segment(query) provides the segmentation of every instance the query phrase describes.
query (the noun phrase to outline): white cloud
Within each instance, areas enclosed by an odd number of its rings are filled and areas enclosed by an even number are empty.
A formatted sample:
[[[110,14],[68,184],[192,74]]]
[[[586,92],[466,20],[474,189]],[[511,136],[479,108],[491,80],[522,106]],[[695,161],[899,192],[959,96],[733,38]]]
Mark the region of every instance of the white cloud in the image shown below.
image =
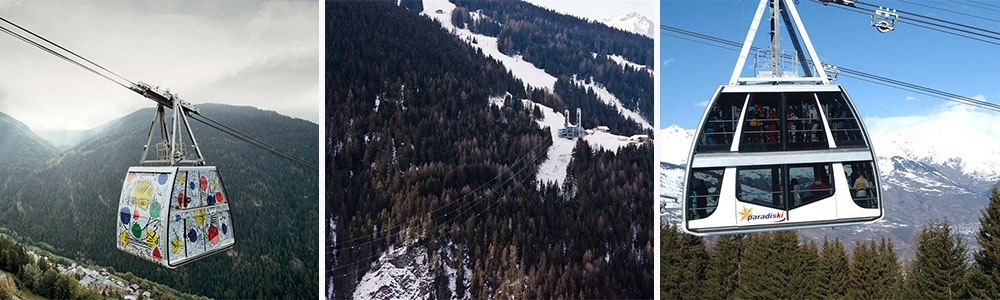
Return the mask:
[[[692,104],[697,107],[705,107],[709,104],[709,100],[703,100],[705,101],[693,102]]]
[[[913,101],[917,100],[917,98],[913,96],[906,96],[905,99],[907,101]]]
[[[670,59],[665,59],[662,64],[664,68],[668,66],[676,60],[672,58],[668,58]]]

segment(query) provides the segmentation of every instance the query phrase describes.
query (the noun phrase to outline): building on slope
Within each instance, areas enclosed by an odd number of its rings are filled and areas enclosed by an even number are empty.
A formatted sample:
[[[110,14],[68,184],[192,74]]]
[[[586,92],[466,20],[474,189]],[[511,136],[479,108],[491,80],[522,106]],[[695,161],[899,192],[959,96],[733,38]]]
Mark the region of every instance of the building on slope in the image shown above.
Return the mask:
[[[565,110],[565,115],[564,128],[559,129],[559,137],[564,138],[570,139],[574,139],[586,135],[586,132],[582,125],[582,110],[579,108],[577,108],[577,124],[572,124],[569,119],[569,109]]]

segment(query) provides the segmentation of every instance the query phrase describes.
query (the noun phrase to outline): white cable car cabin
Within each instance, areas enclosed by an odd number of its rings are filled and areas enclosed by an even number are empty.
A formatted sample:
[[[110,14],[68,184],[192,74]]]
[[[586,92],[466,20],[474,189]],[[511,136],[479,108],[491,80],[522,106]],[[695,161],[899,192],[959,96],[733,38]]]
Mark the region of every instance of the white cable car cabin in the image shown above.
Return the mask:
[[[705,111],[690,152],[685,177],[683,209],[683,229],[695,235],[739,233],[866,223],[876,221],[883,216],[882,200],[876,160],[868,135],[856,109],[843,87],[831,84],[813,48],[792,3],[787,0],[761,0],[729,85],[719,86]],[[798,50],[798,58],[807,76],[799,77],[780,72],[781,55],[772,55],[771,70],[752,78],[739,77],[765,4],[771,2],[772,30],[777,30],[779,10]],[[816,76],[810,76],[809,63],[802,52],[791,28],[793,20],[811,57]],[[776,33],[772,31],[771,53],[778,53]]]
[[[235,241],[229,205],[230,201],[220,174],[215,166],[207,166],[186,118],[189,111],[198,112],[196,108],[167,93],[140,83],[140,87],[147,89],[147,96],[158,102],[139,166],[130,167],[124,181],[118,209],[116,243],[118,249],[168,268],[175,268],[181,265],[233,247]],[[179,134],[183,132],[185,127],[197,157],[189,160],[185,157],[183,140]],[[152,141],[153,131],[158,123],[160,130],[160,142],[155,144],[157,159],[146,159]],[[171,126],[168,130],[163,107],[173,107]],[[146,164],[153,164],[161,166],[143,166]]]

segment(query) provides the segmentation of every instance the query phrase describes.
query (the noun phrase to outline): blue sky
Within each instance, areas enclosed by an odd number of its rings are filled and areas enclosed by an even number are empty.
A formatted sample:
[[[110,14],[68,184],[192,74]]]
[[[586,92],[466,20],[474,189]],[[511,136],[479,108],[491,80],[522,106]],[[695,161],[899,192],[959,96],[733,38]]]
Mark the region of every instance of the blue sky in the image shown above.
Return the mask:
[[[820,58],[825,62],[970,97],[978,97],[994,103],[1000,102],[1000,46],[985,43],[899,23],[894,31],[882,35],[869,25],[871,17],[802,0],[796,7]],[[695,128],[704,110],[704,101],[708,100],[719,85],[726,84],[734,67],[738,53],[661,34],[661,77],[660,128],[675,124],[688,129]],[[758,1],[661,1],[660,23],[740,42],[744,39]],[[931,115],[945,109],[947,101],[844,77],[833,82],[844,85],[864,119],[880,119],[907,116]],[[1000,31],[1000,22],[987,21],[896,1],[869,1],[877,4],[993,30]],[[1000,12],[980,9],[951,1],[932,1],[927,4],[978,15],[1000,19]],[[767,23],[763,23],[754,44],[762,48],[768,45]],[[786,36],[782,41],[782,49],[793,49]],[[752,56],[746,64],[752,69]],[[747,68],[744,77],[752,73]]]

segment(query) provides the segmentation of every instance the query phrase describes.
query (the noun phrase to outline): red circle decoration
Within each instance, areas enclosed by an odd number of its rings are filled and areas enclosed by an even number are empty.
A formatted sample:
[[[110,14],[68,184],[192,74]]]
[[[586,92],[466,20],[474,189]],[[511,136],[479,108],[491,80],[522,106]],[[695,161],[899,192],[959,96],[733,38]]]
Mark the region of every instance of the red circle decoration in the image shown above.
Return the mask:
[[[208,231],[208,235],[210,243],[214,244],[213,245],[218,243],[219,239],[218,230],[213,224],[209,229]]]
[[[138,219],[139,215],[139,213],[137,209],[135,211],[134,209],[133,216],[136,219]]]
[[[184,208],[186,208],[187,204],[185,200],[185,196],[184,193],[178,193],[177,202],[179,207]]]
[[[222,196],[221,192],[217,192],[215,196],[216,201],[220,202],[218,203],[222,203],[224,202]]]
[[[153,257],[157,259],[161,259],[162,258],[160,253],[158,249],[158,247],[155,247],[152,253]]]
[[[136,174],[134,173],[129,173],[127,176],[126,183],[128,183],[132,181],[135,178]]]
[[[200,182],[200,189],[203,191],[207,190],[208,184],[206,177],[202,176],[200,178],[199,184]]]

